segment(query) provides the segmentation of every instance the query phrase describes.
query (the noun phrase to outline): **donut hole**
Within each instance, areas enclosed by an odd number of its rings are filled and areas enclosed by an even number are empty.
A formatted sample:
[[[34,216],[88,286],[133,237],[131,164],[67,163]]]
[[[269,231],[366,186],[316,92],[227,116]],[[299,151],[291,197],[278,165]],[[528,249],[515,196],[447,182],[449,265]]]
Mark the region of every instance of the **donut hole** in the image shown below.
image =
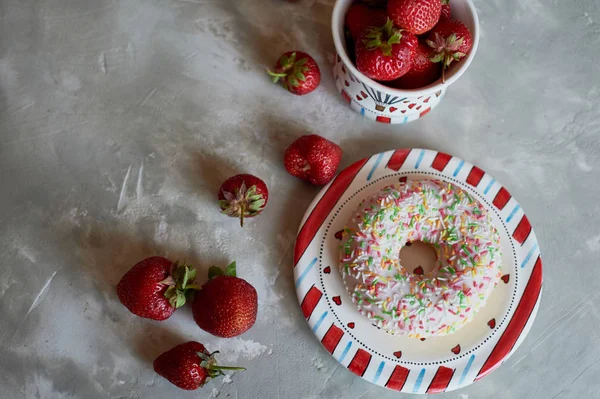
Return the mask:
[[[400,263],[407,273],[418,275],[424,275],[432,273],[435,270],[438,263],[438,258],[436,250],[431,244],[418,240],[414,241],[408,242],[400,249]]]

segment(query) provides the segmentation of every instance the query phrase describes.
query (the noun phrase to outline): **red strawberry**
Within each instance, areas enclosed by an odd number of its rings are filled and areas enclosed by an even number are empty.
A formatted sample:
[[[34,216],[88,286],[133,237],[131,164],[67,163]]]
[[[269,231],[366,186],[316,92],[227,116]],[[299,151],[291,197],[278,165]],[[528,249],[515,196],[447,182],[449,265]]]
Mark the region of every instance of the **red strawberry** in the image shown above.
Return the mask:
[[[445,70],[454,60],[458,61],[467,54],[472,49],[472,38],[469,30],[461,21],[450,19],[443,19],[429,33],[427,37],[427,43],[433,50],[431,58],[433,62],[442,62],[442,82],[445,82]]]
[[[387,23],[383,27],[367,29],[360,38],[356,41],[356,65],[358,70],[371,79],[382,81],[389,81],[397,79],[409,71],[412,66],[412,62],[418,43],[416,36],[407,32],[401,32],[393,27],[392,21],[388,19]]]
[[[117,286],[117,294],[122,304],[131,312],[141,317],[156,320],[164,320],[170,317],[174,311],[185,303],[185,295],[186,289],[191,288],[190,283],[195,279],[196,270],[184,265],[179,265],[165,258],[156,256],[147,258],[136,264],[122,277]]]
[[[316,185],[323,185],[327,183],[334,177],[341,159],[342,151],[338,145],[318,135],[306,135],[297,139],[286,149],[284,157],[284,164],[286,169],[291,175]]]
[[[268,201],[268,190],[266,184],[259,178],[249,174],[240,174],[227,179],[221,186],[218,193],[219,205],[223,213],[231,217],[235,217],[240,218],[240,223],[242,227],[245,218],[253,217],[261,213],[264,209]]]
[[[218,366],[212,353],[211,355],[202,344],[194,341],[190,341],[185,343],[178,345],[160,355],[154,360],[153,365],[155,372],[165,378],[178,387],[187,390],[194,390],[204,385],[207,381],[220,375],[224,375],[223,370],[245,370],[245,368],[238,367]]]
[[[349,8],[345,18],[345,25],[349,32],[352,39],[356,40],[367,28],[381,26],[385,24],[387,19],[387,15],[385,9],[374,9],[359,3],[355,3]]]
[[[422,34],[430,30],[437,24],[441,14],[441,0],[389,0],[387,7],[388,16],[394,23],[398,27],[416,35]]]
[[[441,12],[440,19],[444,18],[445,19],[450,19],[451,17],[451,11],[450,4],[450,0],[441,0]]]
[[[192,307],[194,319],[200,328],[216,336],[227,338],[237,336],[249,330],[254,324],[256,320],[258,304],[256,289],[243,279],[236,277],[236,264],[234,262],[227,267],[225,272],[215,266],[209,268],[209,279],[196,294]]]
[[[309,93],[316,89],[320,82],[320,71],[316,62],[311,56],[304,52],[298,51],[284,53],[278,60],[273,71],[267,71],[271,77],[273,82],[276,83],[281,80],[284,87],[290,92],[297,95],[304,95]]]
[[[413,59],[413,67],[404,75],[390,84],[394,87],[405,89],[412,89],[426,86],[438,79],[441,74],[441,64],[432,62],[430,57],[432,50],[427,44],[419,42],[415,56]]]

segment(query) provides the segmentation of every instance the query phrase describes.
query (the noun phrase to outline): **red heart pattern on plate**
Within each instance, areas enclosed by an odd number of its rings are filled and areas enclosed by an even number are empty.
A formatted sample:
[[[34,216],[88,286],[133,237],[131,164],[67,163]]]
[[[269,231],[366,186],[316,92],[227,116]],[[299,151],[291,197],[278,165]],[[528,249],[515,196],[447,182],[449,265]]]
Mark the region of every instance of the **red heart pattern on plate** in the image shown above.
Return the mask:
[[[461,349],[460,345],[456,345],[455,347],[450,350],[455,354],[459,354],[461,350]]]
[[[368,98],[367,97],[367,94],[363,91],[361,91],[361,94],[364,99]]]
[[[414,108],[416,104],[414,103],[412,103],[408,105],[409,110],[410,109]]]
[[[403,176],[401,177],[400,177],[399,181],[402,183],[406,183],[407,179],[407,176]]]
[[[348,323],[347,325],[350,329],[354,329],[355,325],[355,323],[353,322]]]
[[[343,238],[343,234],[344,230],[340,230],[336,232],[335,235],[334,235],[336,239],[341,240]]]
[[[337,305],[339,306],[342,303],[341,298],[340,296],[334,296],[336,297],[332,297],[332,301]]]
[[[323,271],[326,274],[330,274],[331,272],[331,268],[332,267],[328,266],[324,268]]]
[[[493,329],[495,328],[496,324],[495,318],[493,318],[487,323],[490,328]]]
[[[345,79],[344,83],[347,88],[349,86],[349,82],[346,80]]]
[[[395,107],[391,107],[389,108],[390,112],[393,112],[397,110],[397,108]]]
[[[427,339],[423,337],[419,339],[422,341],[425,341]]]
[[[397,351],[393,353],[394,356],[399,359],[400,358],[402,357],[402,353],[401,351]]]
[[[356,97],[358,101],[362,101],[362,98],[358,95],[356,95]]]
[[[505,284],[508,284],[509,280],[509,274],[506,274],[502,276],[501,279]]]
[[[428,103],[431,97],[427,97],[424,101],[423,99],[423,103]]]

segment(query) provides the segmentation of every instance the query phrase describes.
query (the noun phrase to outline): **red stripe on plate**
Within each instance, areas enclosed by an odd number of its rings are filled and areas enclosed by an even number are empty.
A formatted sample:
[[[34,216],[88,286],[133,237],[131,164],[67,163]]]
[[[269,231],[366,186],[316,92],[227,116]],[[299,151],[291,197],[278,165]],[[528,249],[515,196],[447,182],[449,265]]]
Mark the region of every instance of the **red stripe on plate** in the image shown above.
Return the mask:
[[[441,393],[445,391],[449,384],[454,374],[455,369],[448,368],[443,366],[440,366],[437,371],[427,390],[427,394]]]
[[[391,118],[382,116],[377,116],[376,119],[377,122],[385,123],[390,124],[391,122]]]
[[[513,233],[513,238],[521,244],[523,244],[529,235],[532,229],[530,222],[529,222],[527,217],[524,215]]]
[[[517,341],[529,319],[537,301],[540,295],[542,284],[542,265],[541,258],[538,257],[529,280],[519,303],[511,320],[494,348],[480,370],[475,380],[482,378],[499,367],[511,351]]]
[[[309,319],[322,296],[322,292],[313,285],[305,296],[301,304],[301,308],[304,316],[307,320]]]
[[[355,355],[351,362],[348,366],[348,369],[358,376],[362,377],[367,369],[371,359],[371,354],[366,351],[360,348]]]
[[[410,370],[401,366],[396,366],[393,371],[385,385],[386,388],[398,391],[402,390],[405,383],[410,372]]]
[[[435,169],[442,172],[449,162],[451,160],[452,156],[448,154],[440,152],[438,152],[438,153],[434,159],[431,166]]]
[[[467,178],[466,182],[471,185],[475,187],[477,187],[485,173],[484,171],[476,166],[473,166]]]
[[[341,339],[344,334],[342,330],[333,324],[332,325],[324,336],[321,342],[327,351],[332,354],[335,350]]]
[[[395,171],[398,171],[403,165],[403,164],[407,158],[411,150],[412,149],[397,149],[399,150],[395,150],[388,162],[386,166],[386,167]]]
[[[511,196],[509,192],[503,187],[502,187],[498,193],[496,195],[493,201],[493,204],[500,210],[502,210],[509,200],[510,200]]]
[[[351,103],[351,98],[345,90],[342,90],[341,93],[344,99],[349,103]]]
[[[340,172],[313,210],[302,227],[297,237],[294,252],[294,267],[295,267],[324,221],[339,199],[343,194],[356,176],[369,159],[369,158],[357,162]]]

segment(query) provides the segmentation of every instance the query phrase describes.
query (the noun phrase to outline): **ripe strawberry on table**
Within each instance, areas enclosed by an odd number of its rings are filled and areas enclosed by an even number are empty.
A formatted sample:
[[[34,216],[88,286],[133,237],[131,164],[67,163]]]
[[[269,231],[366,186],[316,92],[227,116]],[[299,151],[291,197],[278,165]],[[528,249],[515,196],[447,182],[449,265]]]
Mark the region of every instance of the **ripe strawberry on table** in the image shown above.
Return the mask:
[[[347,11],[345,19],[345,25],[349,32],[352,39],[355,40],[368,28],[382,26],[387,21],[387,15],[385,9],[377,9],[369,7],[367,5],[359,3],[354,3]]]
[[[240,219],[240,224],[243,228],[245,218],[253,217],[261,213],[264,209],[268,201],[269,194],[266,184],[259,178],[249,174],[240,174],[227,179],[221,186],[218,193],[219,205],[223,213],[231,217],[235,217]]]
[[[291,175],[316,185],[323,185],[327,183],[334,177],[340,162],[342,154],[341,148],[336,144],[320,136],[312,134],[303,136],[294,141],[285,151],[284,160],[284,165],[286,169]]]
[[[209,279],[196,294],[192,306],[194,319],[199,327],[213,335],[226,338],[237,336],[249,330],[254,324],[256,320],[258,306],[257,299],[257,293],[254,287],[244,280],[236,276],[236,263],[232,262],[224,271],[214,265],[209,270]]]
[[[315,90],[318,86],[320,82],[320,71],[316,62],[309,54],[299,51],[291,51],[283,54],[277,61],[273,71],[267,70],[274,83],[281,81],[282,85],[290,92],[297,95],[305,95]]]
[[[446,19],[450,19],[451,17],[451,11],[450,4],[450,0],[441,0],[441,12],[440,19],[444,18]]]
[[[202,386],[211,379],[220,375],[224,375],[223,370],[246,370],[241,367],[219,366],[213,355],[219,352],[209,353],[203,344],[194,341],[190,341],[185,343],[178,345],[160,355],[154,360],[153,365],[155,372],[165,378],[178,387],[187,390],[194,390]]]
[[[445,71],[453,61],[459,61],[472,49],[472,39],[471,34],[467,27],[460,21],[451,19],[443,19],[430,31],[427,37],[427,44],[433,49],[432,58],[432,62],[442,62],[442,82],[445,82]]]
[[[433,49],[423,42],[419,42],[415,56],[413,59],[413,66],[406,74],[391,83],[392,86],[403,89],[413,89],[423,87],[428,85],[436,80],[440,77],[442,70],[441,64],[432,62],[430,58]]]
[[[192,288],[191,283],[195,280],[196,270],[186,265],[171,261],[162,257],[155,256],[144,259],[135,265],[122,277],[117,286],[117,294],[122,304],[131,312],[141,317],[156,320],[164,320],[170,317],[176,309],[184,305],[186,298],[185,294],[188,289]]]
[[[417,35],[425,33],[434,27],[440,18],[441,12],[441,0],[389,0],[387,7],[388,16],[393,22],[397,26],[402,29]]]

